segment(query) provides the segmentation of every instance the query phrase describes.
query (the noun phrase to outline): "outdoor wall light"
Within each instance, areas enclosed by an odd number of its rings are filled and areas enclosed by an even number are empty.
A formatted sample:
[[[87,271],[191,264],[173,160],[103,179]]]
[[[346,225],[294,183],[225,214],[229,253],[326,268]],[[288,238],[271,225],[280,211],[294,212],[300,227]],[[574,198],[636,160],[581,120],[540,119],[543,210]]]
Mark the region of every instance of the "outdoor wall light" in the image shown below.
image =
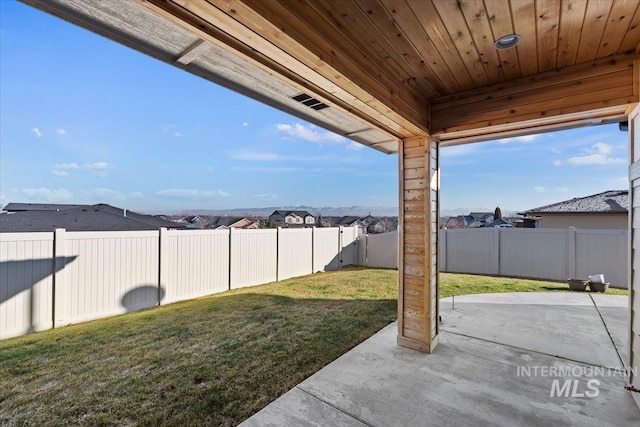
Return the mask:
[[[494,42],[494,48],[498,50],[503,50],[511,48],[516,46],[522,40],[522,36],[518,34],[509,34],[511,35],[506,35],[499,38]]]

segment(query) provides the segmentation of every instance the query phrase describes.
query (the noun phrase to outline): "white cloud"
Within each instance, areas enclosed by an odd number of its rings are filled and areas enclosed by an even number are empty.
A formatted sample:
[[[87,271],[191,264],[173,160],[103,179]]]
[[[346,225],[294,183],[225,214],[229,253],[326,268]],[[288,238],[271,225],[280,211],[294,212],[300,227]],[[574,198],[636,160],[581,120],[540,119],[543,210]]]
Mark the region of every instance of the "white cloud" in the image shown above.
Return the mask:
[[[12,190],[18,193],[23,197],[31,201],[38,202],[45,202],[52,203],[65,202],[73,199],[73,194],[69,190],[62,188],[55,189],[43,188],[26,188],[24,189]]]
[[[553,163],[554,166],[558,167],[562,165],[562,161],[558,160],[554,160]]]
[[[93,175],[103,178],[108,176],[107,170],[111,169],[115,166],[107,162],[95,162],[97,163],[86,164],[83,168],[93,171]]]
[[[95,188],[83,191],[86,194],[100,200],[112,200],[121,201],[126,199],[126,196],[122,193],[118,191],[106,188]]]
[[[312,125],[307,126],[299,123],[294,123],[293,125],[287,124],[277,124],[276,129],[289,135],[295,138],[298,138],[322,144],[323,142],[336,143],[341,143],[345,141],[345,138],[332,132],[325,131],[316,126]]]
[[[67,163],[55,164],[54,167],[55,169],[64,170],[75,169],[79,169],[79,165],[78,164],[74,162],[75,163]]]
[[[107,162],[96,162],[89,164],[85,165],[86,170],[87,169],[94,170],[102,170],[109,169],[113,168],[113,165]]]
[[[322,170],[317,168],[313,169],[306,169],[294,167],[232,167],[231,170],[238,172],[248,172],[255,173],[253,172],[276,173],[287,173],[305,171],[317,171]]]
[[[552,153],[557,154],[562,154],[562,151],[559,149],[557,148],[553,148],[551,149]]]
[[[59,128],[60,129],[56,129],[56,133],[60,135],[66,135],[67,133],[65,129]]]
[[[540,193],[544,193],[546,191],[545,187],[539,186],[534,186],[533,189],[535,192]]]
[[[612,152],[613,148],[610,144],[606,144],[601,142],[597,142],[599,143],[594,144],[592,148],[593,151],[598,153],[605,154],[609,154]]]
[[[39,138],[43,136],[43,133],[38,129],[40,128],[36,127],[30,130],[35,134],[37,138]]]
[[[211,166],[207,166],[206,165],[205,170],[210,173],[214,171],[215,169]]]
[[[144,195],[142,192],[138,191],[134,191],[128,194],[128,198],[133,199],[139,200],[144,199]]]
[[[258,152],[251,150],[238,150],[230,153],[229,156],[230,158],[238,160],[261,161],[275,161],[284,160],[283,157],[275,153],[265,152]]]
[[[503,144],[514,142],[524,143],[528,143],[532,142],[537,139],[542,135],[539,134],[534,134],[530,135],[527,135],[516,137],[505,138],[498,140],[498,143]]]
[[[623,158],[611,158],[604,154],[592,154],[588,155],[569,158],[566,162],[575,166],[602,165],[625,164],[627,161]]]
[[[475,152],[478,148],[477,144],[462,144],[464,145],[459,145],[444,147],[440,148],[440,155],[443,157],[455,157],[467,155]]]
[[[226,197],[230,195],[230,194],[221,190],[208,190],[186,189],[172,188],[170,189],[161,190],[154,193],[158,196],[164,197],[198,201],[220,197]]]
[[[160,130],[164,133],[170,133],[175,137],[182,137],[185,135],[177,130],[175,125],[173,124],[166,124],[168,125],[163,125]]]
[[[262,200],[277,200],[278,198],[279,197],[275,194],[258,194],[253,196],[255,199]]]
[[[71,163],[65,163],[55,164],[52,173],[58,176],[69,176],[69,170],[76,170],[83,169],[93,171],[94,175],[100,177],[104,177],[108,176],[107,170],[115,168],[113,167],[115,166],[107,162],[97,162],[83,165],[79,165],[75,162]]]
[[[274,162],[278,161],[285,162],[283,161],[298,162],[310,162],[327,161],[333,158],[330,156],[318,156],[296,155],[284,155],[276,153],[255,151],[250,149],[245,150],[238,150],[229,152],[228,157],[235,160],[258,161]]]
[[[558,187],[557,186],[556,191],[562,193],[566,193],[570,191],[571,190],[567,187]]]
[[[242,124],[242,127],[247,127],[249,125],[248,122],[244,121]]]
[[[576,166],[605,165],[627,164],[627,159],[620,157],[611,157],[610,155],[613,151],[612,145],[599,142],[588,149],[584,149],[585,155],[572,157],[567,160],[567,163]]]
[[[354,141],[349,141],[346,146],[345,148],[350,151],[361,151],[364,146]]]

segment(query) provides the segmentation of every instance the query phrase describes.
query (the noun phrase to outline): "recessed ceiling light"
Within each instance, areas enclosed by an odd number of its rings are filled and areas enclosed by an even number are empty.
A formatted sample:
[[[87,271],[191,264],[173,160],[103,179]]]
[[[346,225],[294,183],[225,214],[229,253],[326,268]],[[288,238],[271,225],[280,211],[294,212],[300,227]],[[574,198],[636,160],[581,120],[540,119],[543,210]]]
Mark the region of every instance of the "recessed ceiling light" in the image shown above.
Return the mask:
[[[494,48],[498,50],[502,50],[511,48],[519,44],[523,37],[518,34],[512,34],[503,36],[496,40],[494,44]]]

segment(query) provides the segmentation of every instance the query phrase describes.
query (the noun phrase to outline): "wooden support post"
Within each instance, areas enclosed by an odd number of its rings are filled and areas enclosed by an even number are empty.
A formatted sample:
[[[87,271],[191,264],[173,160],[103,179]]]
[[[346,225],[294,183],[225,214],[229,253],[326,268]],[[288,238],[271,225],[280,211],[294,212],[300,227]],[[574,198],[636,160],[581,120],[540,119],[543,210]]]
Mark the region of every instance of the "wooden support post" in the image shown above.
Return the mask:
[[[628,273],[629,303],[629,347],[627,364],[629,369],[629,376],[628,383],[640,389],[640,376],[638,371],[640,367],[640,106],[637,106],[629,116],[629,136],[630,148],[629,152],[630,162],[629,174],[630,184],[629,240],[629,269]],[[640,398],[635,401],[640,405]],[[631,393],[636,397],[636,393]]]
[[[398,344],[410,348],[429,353],[433,351],[438,343],[438,259],[437,255],[438,227],[438,197],[439,189],[438,144],[427,136],[404,140],[399,143],[400,222],[399,233],[399,269]]]

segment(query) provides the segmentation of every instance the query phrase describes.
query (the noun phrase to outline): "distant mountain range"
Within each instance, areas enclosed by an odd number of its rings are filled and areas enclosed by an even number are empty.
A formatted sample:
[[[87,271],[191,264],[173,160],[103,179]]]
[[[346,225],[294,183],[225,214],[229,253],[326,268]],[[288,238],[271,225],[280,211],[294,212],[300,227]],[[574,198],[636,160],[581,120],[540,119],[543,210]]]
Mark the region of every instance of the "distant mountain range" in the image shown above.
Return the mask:
[[[316,207],[301,205],[299,206],[283,206],[225,209],[190,209],[171,212],[171,214],[180,215],[201,215],[224,216],[246,216],[267,217],[276,210],[304,210],[316,216],[320,214],[324,216],[357,216],[361,217],[369,215],[380,216],[398,216],[398,207],[370,207],[362,206],[340,207]],[[447,216],[467,215],[471,212],[493,212],[495,208],[481,207],[462,207],[464,208],[441,209],[440,216]],[[517,211],[509,209],[502,209],[503,216],[514,216]],[[160,213],[167,214],[167,212],[158,212]]]
[[[274,210],[304,210],[314,215],[333,216],[344,216],[348,215],[359,216],[366,216],[370,214],[376,216],[398,216],[398,207],[365,207],[361,206],[341,207],[322,207],[300,206],[281,206],[279,207],[244,208],[217,210],[205,209],[193,209],[175,212],[175,214],[186,215],[250,216],[267,217],[272,214]]]

